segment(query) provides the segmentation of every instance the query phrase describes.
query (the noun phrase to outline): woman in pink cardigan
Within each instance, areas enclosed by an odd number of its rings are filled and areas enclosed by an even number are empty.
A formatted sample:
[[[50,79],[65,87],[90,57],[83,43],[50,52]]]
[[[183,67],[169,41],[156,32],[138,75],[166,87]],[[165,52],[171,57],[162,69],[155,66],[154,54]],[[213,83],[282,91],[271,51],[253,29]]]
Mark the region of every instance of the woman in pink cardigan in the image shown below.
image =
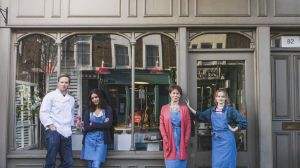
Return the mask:
[[[182,94],[182,90],[180,86],[176,85],[171,85],[169,88],[169,94],[171,99],[170,103],[163,106],[161,110],[160,119],[160,128],[161,134],[163,138],[163,149],[165,158],[165,162],[166,168],[187,168],[187,154],[188,142],[190,135],[191,125],[190,116],[188,108],[185,104],[180,104],[180,99]]]

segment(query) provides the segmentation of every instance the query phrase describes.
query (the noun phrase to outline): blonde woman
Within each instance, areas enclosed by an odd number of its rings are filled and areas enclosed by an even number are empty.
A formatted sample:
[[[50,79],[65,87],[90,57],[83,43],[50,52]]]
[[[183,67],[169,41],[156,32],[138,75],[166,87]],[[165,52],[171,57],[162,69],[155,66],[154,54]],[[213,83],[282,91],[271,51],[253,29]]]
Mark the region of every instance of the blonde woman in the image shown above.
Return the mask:
[[[186,102],[191,112],[195,114],[197,119],[201,121],[208,122],[212,124],[212,168],[219,168],[223,167],[230,168],[236,168],[236,154],[237,156],[236,144],[234,134],[237,130],[242,129],[247,129],[247,122],[242,116],[238,110],[229,105],[229,100],[227,91],[224,89],[218,89],[215,93],[214,98],[215,106],[211,107],[203,112],[197,111],[192,108],[189,104],[188,98]],[[236,125],[235,127],[231,127],[230,124]]]

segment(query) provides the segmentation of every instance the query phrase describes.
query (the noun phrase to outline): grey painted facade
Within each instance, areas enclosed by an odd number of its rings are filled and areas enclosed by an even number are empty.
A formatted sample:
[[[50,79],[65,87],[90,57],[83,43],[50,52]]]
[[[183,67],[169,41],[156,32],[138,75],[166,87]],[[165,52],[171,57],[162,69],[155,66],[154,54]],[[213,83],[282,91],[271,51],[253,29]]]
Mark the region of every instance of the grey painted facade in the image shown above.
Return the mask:
[[[253,119],[255,124],[255,140],[258,144],[255,150],[255,165],[262,168],[270,168],[277,167],[273,165],[272,114],[271,71],[271,38],[273,33],[299,34],[300,20],[300,2],[296,0],[190,0],[62,0],[0,0],[1,9],[8,7],[8,21],[7,25],[0,16],[0,56],[1,60],[0,73],[0,93],[1,97],[0,102],[0,167],[41,167],[45,156],[45,151],[14,151],[14,130],[14,93],[16,57],[16,43],[19,38],[32,33],[42,33],[53,37],[60,46],[62,37],[74,33],[107,32],[119,32],[131,38],[131,43],[135,44],[135,38],[143,33],[152,32],[164,32],[172,34],[175,40],[177,52],[177,73],[178,83],[182,86],[184,91],[188,91],[188,73],[189,67],[187,59],[189,52],[188,48],[190,33],[195,31],[220,32],[238,32],[243,31],[252,32],[255,46],[249,51],[253,54],[254,60],[253,68],[254,72],[254,89],[253,93],[255,114]],[[113,151],[108,154],[107,166],[116,167],[158,167],[163,165],[163,152],[143,152],[133,151],[123,152]],[[78,159],[80,154],[75,152],[75,167],[84,167],[83,163]],[[192,152],[190,158],[194,157]]]

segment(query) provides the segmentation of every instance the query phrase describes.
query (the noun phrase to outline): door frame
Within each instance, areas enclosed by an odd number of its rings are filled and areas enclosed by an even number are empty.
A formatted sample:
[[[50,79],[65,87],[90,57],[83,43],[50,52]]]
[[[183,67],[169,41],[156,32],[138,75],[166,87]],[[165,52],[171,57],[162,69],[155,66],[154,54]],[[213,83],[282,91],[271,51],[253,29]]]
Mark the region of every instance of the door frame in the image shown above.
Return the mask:
[[[189,97],[191,106],[196,108],[197,94],[198,93],[194,91],[197,89],[197,60],[241,60],[245,61],[245,95],[246,103],[247,115],[248,124],[247,135],[247,152],[238,152],[237,161],[237,167],[258,167],[257,155],[258,157],[257,143],[258,139],[257,134],[257,126],[256,121],[257,117],[255,105],[255,98],[256,94],[255,89],[255,72],[254,56],[253,52],[245,51],[240,51],[238,52],[197,52],[189,53],[187,59],[189,76],[188,74],[187,79],[188,83],[187,96]],[[207,167],[211,166],[211,151],[197,152],[197,130],[195,127],[195,136],[191,138],[193,148],[190,149],[191,156],[194,157],[189,160],[190,166],[195,167]]]

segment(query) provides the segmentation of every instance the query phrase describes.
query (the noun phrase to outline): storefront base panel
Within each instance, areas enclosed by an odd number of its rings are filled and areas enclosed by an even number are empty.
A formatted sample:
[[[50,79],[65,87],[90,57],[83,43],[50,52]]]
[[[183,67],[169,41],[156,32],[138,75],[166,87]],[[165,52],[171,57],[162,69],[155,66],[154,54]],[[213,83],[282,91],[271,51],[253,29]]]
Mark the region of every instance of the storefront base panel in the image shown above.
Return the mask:
[[[131,151],[109,151],[106,162],[103,166],[103,168],[164,168],[164,158],[162,152],[153,152]],[[9,168],[43,168],[44,166],[46,151],[26,151],[22,152],[15,152],[8,155],[7,166]],[[87,161],[80,160],[80,155],[79,151],[73,152],[73,157],[74,161],[73,168],[87,168]],[[59,156],[57,159],[57,165],[59,165]]]

